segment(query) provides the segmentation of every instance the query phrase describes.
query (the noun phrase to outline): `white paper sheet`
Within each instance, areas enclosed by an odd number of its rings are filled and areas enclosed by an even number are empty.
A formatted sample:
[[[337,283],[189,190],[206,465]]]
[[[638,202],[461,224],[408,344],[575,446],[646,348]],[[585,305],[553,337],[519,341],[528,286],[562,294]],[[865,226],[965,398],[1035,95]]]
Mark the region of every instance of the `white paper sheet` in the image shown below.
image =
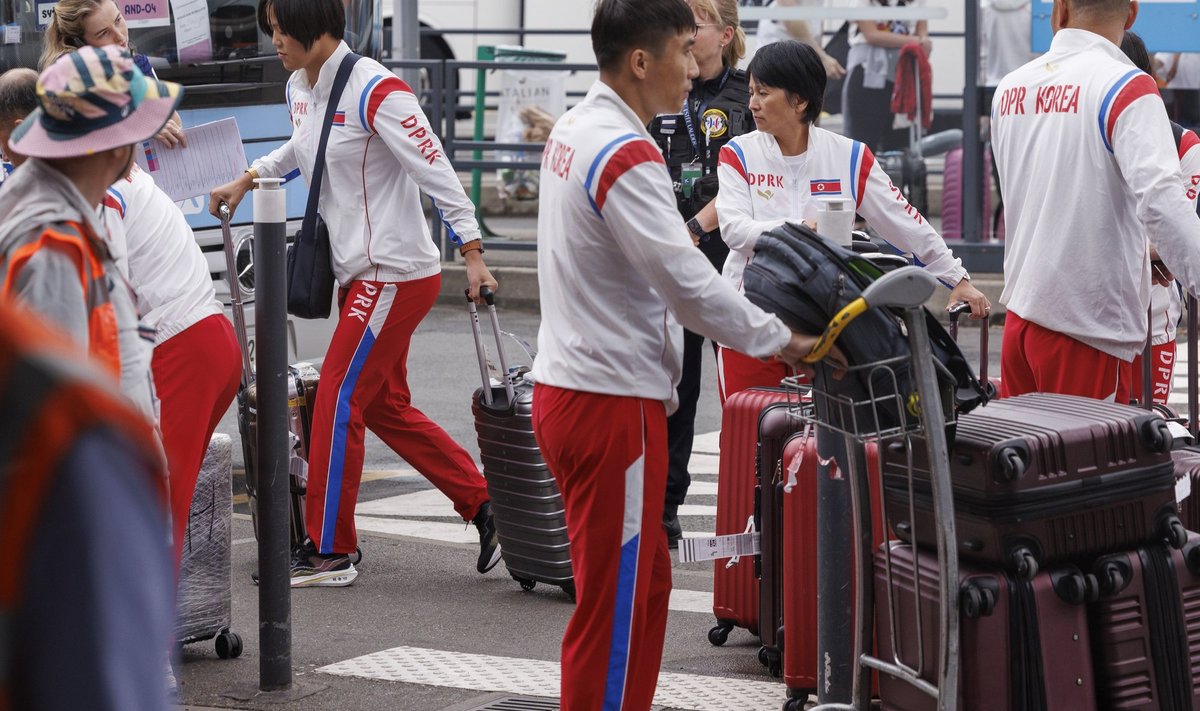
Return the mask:
[[[210,21],[207,0],[171,0],[175,16],[175,33],[180,63],[206,62],[212,60],[212,47],[210,31]]]
[[[236,120],[230,118],[184,129],[189,147],[168,149],[156,139],[141,144],[135,151],[135,159],[142,168],[151,174],[157,184],[172,200],[177,202],[200,196],[205,196],[214,188],[240,176],[248,165]]]

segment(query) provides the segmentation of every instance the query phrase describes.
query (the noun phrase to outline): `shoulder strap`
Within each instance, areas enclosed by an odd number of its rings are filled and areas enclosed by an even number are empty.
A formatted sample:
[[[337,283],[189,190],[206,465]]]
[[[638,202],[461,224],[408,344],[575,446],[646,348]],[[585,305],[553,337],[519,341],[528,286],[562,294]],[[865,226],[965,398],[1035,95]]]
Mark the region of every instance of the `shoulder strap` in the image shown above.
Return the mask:
[[[1181,148],[1182,140],[1186,129],[1176,122],[1172,121],[1171,126],[1177,151]]]
[[[351,71],[361,56],[351,52],[343,58],[331,88],[312,178],[309,188],[309,196],[302,228],[301,235],[309,239],[314,236],[318,205],[324,170],[326,149],[333,121],[341,96],[348,81]]]

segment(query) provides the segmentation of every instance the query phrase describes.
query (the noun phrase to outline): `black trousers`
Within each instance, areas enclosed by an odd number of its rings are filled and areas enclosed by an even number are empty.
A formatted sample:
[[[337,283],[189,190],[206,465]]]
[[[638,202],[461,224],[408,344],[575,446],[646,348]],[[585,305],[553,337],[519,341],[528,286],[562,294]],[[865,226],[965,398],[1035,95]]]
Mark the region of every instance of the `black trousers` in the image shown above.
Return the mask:
[[[863,87],[864,69],[860,64],[852,70],[843,85],[842,109],[843,113],[843,132],[846,137],[863,142],[875,153],[891,150],[902,150],[909,145],[909,134],[907,129],[893,129],[894,115],[890,109],[894,83],[889,80],[881,90]]]
[[[668,474],[665,498],[665,505],[678,506],[684,503],[691,481],[688,467],[694,441],[696,409],[701,390],[705,337],[685,329],[681,380],[677,387],[678,409],[667,420],[668,462]],[[730,250],[715,232],[699,246],[714,267],[719,270]],[[711,343],[711,349],[715,358],[716,343]]]

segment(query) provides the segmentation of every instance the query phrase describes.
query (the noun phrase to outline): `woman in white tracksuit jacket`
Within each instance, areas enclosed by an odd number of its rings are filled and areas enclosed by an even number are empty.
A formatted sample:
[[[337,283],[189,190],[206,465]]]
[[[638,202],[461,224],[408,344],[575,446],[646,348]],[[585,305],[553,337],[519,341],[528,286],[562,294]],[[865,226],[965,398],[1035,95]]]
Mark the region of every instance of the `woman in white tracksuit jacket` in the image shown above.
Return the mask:
[[[334,275],[339,283],[339,320],[324,361],[313,416],[306,509],[307,543],[292,556],[292,587],[351,585],[357,573],[347,556],[358,547],[353,515],[362,473],[365,430],[369,429],[452,500],[456,512],[479,528],[481,549],[476,568],[483,574],[499,561],[499,550],[485,482],[469,453],[411,403],[405,363],[412,334],[441,291],[441,258],[428,230],[419,193],[428,195],[464,257],[471,296],[477,298],[480,287],[497,285],[483,262],[481,236],[471,203],[411,88],[373,59],[360,58],[354,66],[332,117],[322,185],[309,187],[320,191],[319,210],[329,230]],[[310,181],[335,75],[350,50],[344,41],[345,11],[342,0],[259,0],[258,26],[270,35],[285,68],[294,71],[285,89],[294,133],[288,143],[254,163],[243,178],[213,191],[209,209],[215,212],[222,201],[234,208],[258,176],[283,178],[298,173]],[[447,354],[448,367],[455,367],[456,357]]]
[[[758,130],[731,140],[721,151],[718,173],[720,184],[716,207],[722,235],[731,250],[722,273],[741,291],[743,270],[752,257],[759,235],[786,222],[815,221],[818,197],[841,197],[853,200],[860,215],[889,243],[921,264],[951,290],[950,303],[969,302],[973,318],[983,318],[990,306],[986,298],[970,283],[968,274],[927,221],[892,184],[866,145],[812,125],[820,113],[827,75],[813,48],[795,41],[783,41],[760,49],[749,66],[751,96],[749,106]],[[722,346],[718,356],[718,375],[722,400],[749,387],[775,385],[790,372],[781,362],[762,362]]]

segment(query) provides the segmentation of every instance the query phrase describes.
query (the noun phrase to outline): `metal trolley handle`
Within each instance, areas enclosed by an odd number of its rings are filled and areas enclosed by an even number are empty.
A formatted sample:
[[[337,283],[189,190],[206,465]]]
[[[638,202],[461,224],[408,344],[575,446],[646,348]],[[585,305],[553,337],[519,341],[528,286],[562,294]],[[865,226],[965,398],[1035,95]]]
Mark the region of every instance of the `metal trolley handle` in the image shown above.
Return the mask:
[[[514,402],[514,391],[512,380],[508,375],[507,362],[504,351],[503,338],[498,322],[494,292],[490,287],[482,286],[479,291],[487,306],[493,333],[496,340],[497,353],[508,405]],[[477,305],[471,297],[468,288],[465,292],[480,369],[484,404],[490,407],[494,404],[491,382],[488,371],[486,354],[479,322]]]

